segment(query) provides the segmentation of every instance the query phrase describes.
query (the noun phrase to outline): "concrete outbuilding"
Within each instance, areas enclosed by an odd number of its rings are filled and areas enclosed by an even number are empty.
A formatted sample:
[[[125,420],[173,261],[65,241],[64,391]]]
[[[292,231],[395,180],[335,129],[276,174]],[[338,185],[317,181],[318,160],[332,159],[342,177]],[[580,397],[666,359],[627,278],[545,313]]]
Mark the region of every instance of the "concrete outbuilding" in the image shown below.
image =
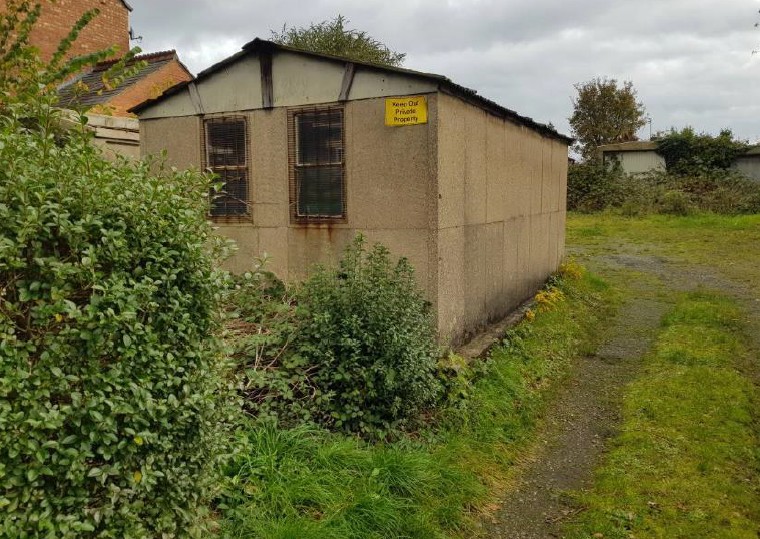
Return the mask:
[[[631,141],[633,142],[615,143],[600,146],[597,150],[599,156],[606,164],[618,163],[621,167],[622,171],[629,174],[635,174],[666,170],[665,158],[657,152],[658,145],[657,141]],[[746,152],[736,157],[730,168],[739,172],[748,178],[760,181],[760,145],[749,146]]]
[[[743,154],[737,157],[732,165],[732,168],[740,172],[747,177],[760,182],[760,145],[756,145],[751,147]]]
[[[600,146],[597,150],[602,159],[605,164],[618,163],[624,173],[635,174],[666,169],[665,160],[657,151],[657,142],[653,141],[629,141],[631,142],[616,143]]]
[[[564,251],[568,146],[571,140],[552,129],[500,106],[439,75],[358,62],[294,49],[257,39],[244,46],[242,51],[200,73],[195,81],[181,84],[132,109],[139,117],[142,155],[166,151],[170,165],[208,169],[218,173],[226,188],[211,204],[210,215],[223,233],[238,242],[239,250],[228,266],[238,273],[250,269],[255,257],[268,253],[271,270],[289,282],[302,278],[314,263],[334,261],[358,231],[385,245],[395,254],[407,257],[436,312],[439,334],[443,342],[456,342],[488,322],[503,316],[533,294],[558,266]]]

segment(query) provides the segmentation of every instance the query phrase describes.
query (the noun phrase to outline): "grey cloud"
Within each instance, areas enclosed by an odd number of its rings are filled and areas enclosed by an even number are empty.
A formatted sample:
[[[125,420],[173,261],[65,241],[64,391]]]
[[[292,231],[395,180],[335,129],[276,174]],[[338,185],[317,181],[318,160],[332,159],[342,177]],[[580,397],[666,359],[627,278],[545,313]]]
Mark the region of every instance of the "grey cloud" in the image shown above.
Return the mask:
[[[655,130],[691,125],[700,130],[714,131],[731,126],[738,135],[753,140],[760,139],[760,93],[760,55],[750,55],[760,44],[760,32],[753,28],[760,0],[574,0],[500,0],[316,0],[306,3],[288,0],[278,2],[217,0],[133,0],[132,24],[143,37],[143,50],[176,48],[192,71],[198,71],[236,51],[253,37],[269,37],[271,28],[278,29],[285,23],[298,26],[344,14],[354,27],[365,30],[394,49],[408,53],[406,67],[440,73],[508,107],[567,131],[574,84],[601,75],[632,81],[652,117]]]

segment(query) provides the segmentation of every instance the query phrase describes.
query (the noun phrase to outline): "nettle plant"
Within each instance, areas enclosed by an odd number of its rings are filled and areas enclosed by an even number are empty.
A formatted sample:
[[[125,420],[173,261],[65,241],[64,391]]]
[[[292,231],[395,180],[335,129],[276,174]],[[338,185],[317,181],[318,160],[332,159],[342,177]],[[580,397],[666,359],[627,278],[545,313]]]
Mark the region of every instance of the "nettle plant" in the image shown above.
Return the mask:
[[[3,29],[14,28],[18,46],[9,46],[3,33],[0,59],[7,68],[0,84],[0,301],[0,536],[18,538],[108,538],[185,537],[199,535],[214,457],[220,450],[225,409],[220,347],[213,336],[218,326],[218,302],[224,277],[214,269],[217,242],[205,219],[209,181],[201,173],[168,171],[157,163],[107,162],[92,145],[84,116],[71,117],[55,108],[56,96],[49,75],[57,69],[42,65],[24,41],[37,8],[18,9],[1,16]]]

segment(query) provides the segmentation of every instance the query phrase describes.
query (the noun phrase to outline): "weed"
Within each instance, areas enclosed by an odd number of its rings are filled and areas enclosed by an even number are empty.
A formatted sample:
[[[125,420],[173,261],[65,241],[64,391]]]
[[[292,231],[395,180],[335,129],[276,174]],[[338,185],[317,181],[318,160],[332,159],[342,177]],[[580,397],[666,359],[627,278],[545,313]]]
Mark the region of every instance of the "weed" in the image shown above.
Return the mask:
[[[453,355],[439,362],[448,399],[435,416],[429,416],[430,426],[412,436],[404,436],[392,443],[374,444],[305,424],[289,429],[259,423],[249,426],[239,455],[227,468],[228,479],[218,504],[223,537],[300,538],[321,537],[338,538],[471,537],[475,534],[477,510],[493,502],[493,493],[502,490],[515,460],[528,441],[551,388],[567,374],[574,356],[596,346],[601,336],[599,325],[610,318],[612,290],[571,262],[552,283],[566,298],[536,312],[534,319],[508,332],[486,362],[470,365]]]

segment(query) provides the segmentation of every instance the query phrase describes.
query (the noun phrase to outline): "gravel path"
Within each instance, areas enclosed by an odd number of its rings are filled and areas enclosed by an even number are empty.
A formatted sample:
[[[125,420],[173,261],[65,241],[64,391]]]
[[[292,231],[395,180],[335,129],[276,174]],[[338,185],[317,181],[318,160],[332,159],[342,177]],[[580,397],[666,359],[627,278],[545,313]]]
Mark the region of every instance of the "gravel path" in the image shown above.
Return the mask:
[[[549,407],[538,432],[536,446],[529,461],[521,465],[514,488],[504,496],[501,507],[485,525],[488,534],[495,539],[541,539],[562,537],[560,530],[565,520],[573,516],[578,510],[563,493],[589,488],[594,468],[598,465],[607,440],[614,435],[620,423],[620,402],[623,387],[635,377],[643,356],[648,351],[658,331],[661,318],[670,307],[668,291],[684,291],[700,287],[722,290],[742,300],[756,318],[760,318],[760,299],[757,291],[748,291],[746,287],[720,277],[710,269],[677,263],[664,257],[643,253],[633,246],[622,246],[618,244],[602,255],[595,255],[576,248],[574,255],[594,271],[602,275],[625,271],[626,283],[632,290],[629,301],[622,306],[605,343],[594,356],[580,359],[569,381]]]

